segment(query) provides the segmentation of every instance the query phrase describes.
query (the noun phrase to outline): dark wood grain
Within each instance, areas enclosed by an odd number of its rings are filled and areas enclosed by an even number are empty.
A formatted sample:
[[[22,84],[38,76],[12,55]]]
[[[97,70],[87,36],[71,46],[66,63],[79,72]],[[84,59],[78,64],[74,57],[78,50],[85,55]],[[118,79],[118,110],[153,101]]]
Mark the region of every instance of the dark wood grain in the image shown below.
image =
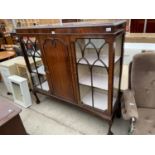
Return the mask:
[[[117,101],[114,107],[112,106],[113,100],[114,74],[115,38],[119,35],[124,35],[125,31],[126,23],[124,20],[123,22],[109,23],[108,24],[102,23],[89,24],[87,23],[82,24],[77,23],[60,25],[47,27],[28,28],[23,28],[17,29],[17,35],[21,37],[25,36],[29,37],[29,36],[38,38],[39,46],[41,50],[43,62],[46,68],[46,72],[47,78],[50,88],[50,92],[44,91],[35,87],[34,86],[33,92],[39,93],[50,96],[57,99],[62,101],[67,102],[78,107],[83,110],[89,112],[102,118],[109,121],[109,132],[111,129],[112,121],[117,110],[117,109],[121,107],[117,105],[119,104]],[[108,110],[100,110],[96,108],[88,106],[83,104],[80,96],[78,78],[78,74],[76,58],[75,43],[76,39],[83,39],[86,38],[99,38],[104,39],[109,45],[109,56],[108,79]],[[124,37],[122,37],[121,55],[120,62],[120,71],[122,71],[123,49]],[[121,81],[121,72],[119,75],[120,80],[119,81],[119,88]],[[111,31],[107,31],[107,28],[111,28]],[[118,95],[117,100],[119,100],[120,95]],[[30,65],[27,60],[27,65]],[[120,93],[120,88],[118,90]]]
[[[52,82],[51,80],[53,90],[53,94],[63,99],[74,102],[75,101],[73,93],[72,78],[71,72],[70,59],[69,54],[68,47],[65,41],[65,38],[55,38],[53,39],[47,39],[45,40],[43,45],[44,53],[46,58],[48,71],[50,75]]]
[[[0,97],[0,135],[23,135],[27,134],[24,127],[20,117],[19,114],[21,111],[21,109],[6,99],[2,97]]]
[[[144,29],[144,24],[145,20],[143,19],[131,19],[131,23],[130,30],[131,33],[143,33]]]
[[[146,33],[155,33],[155,19],[147,19]]]

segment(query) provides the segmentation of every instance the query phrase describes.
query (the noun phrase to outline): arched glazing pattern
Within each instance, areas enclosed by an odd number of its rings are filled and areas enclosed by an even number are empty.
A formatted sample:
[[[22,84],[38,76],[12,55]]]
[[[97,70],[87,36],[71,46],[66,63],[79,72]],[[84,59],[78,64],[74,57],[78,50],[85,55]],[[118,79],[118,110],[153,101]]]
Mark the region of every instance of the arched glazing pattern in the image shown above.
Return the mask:
[[[76,55],[77,61],[78,63],[79,59],[83,59],[82,58],[87,60],[90,66],[91,65],[92,65],[96,62],[94,61],[100,60],[94,65],[100,66],[104,65],[105,68],[108,68],[108,64],[107,61],[105,63],[104,61],[107,60],[108,57],[108,51],[107,53],[109,46],[108,48],[108,44],[107,44],[104,39],[78,39],[76,42]],[[80,64],[88,64],[84,61],[81,61]],[[107,49],[104,48],[107,47]]]
[[[107,93],[108,87],[108,68],[109,50],[109,46],[105,41],[104,39],[78,39],[75,44],[76,52],[76,56],[78,71],[78,78],[80,86],[80,91],[81,101],[85,104],[90,106],[94,108],[97,108],[101,110],[107,110],[108,106],[108,97]]]
[[[31,85],[31,87],[34,87],[45,91],[49,91],[49,88],[46,77],[45,68],[43,64],[41,52],[39,48],[39,44],[37,38],[35,37],[26,37],[26,36],[22,38],[22,42],[24,49],[24,53],[27,55],[28,59],[27,65],[29,66],[30,75],[30,79],[27,79],[30,81]]]
[[[23,40],[26,52],[27,52],[27,55],[32,57],[33,58],[38,58],[36,57],[41,58],[41,53],[39,49],[38,42],[38,40],[34,37],[24,37]]]

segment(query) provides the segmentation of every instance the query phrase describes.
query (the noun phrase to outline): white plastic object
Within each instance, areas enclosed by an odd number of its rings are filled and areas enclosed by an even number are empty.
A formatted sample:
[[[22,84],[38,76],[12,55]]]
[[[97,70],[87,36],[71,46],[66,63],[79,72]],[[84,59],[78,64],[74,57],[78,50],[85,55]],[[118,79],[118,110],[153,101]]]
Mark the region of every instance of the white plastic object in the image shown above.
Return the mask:
[[[27,108],[32,105],[32,102],[30,94],[28,85],[27,80],[28,79],[15,75],[10,76],[8,78],[10,83],[11,89],[13,94],[14,102],[26,108]]]

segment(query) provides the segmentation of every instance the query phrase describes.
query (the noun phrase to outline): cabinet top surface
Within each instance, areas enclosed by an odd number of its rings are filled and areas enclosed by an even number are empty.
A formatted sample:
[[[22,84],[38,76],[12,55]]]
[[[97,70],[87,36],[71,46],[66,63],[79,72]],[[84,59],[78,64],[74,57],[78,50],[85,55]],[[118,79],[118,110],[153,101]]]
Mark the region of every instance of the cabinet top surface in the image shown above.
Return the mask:
[[[24,27],[16,28],[17,30],[24,29],[42,29],[46,28],[44,29],[49,28],[72,28],[76,27],[74,28],[83,27],[97,27],[112,26],[116,26],[126,23],[126,20],[116,20],[112,19],[114,20],[110,19],[112,20],[98,21],[82,22],[65,23],[62,23],[50,25],[44,25],[34,26]]]

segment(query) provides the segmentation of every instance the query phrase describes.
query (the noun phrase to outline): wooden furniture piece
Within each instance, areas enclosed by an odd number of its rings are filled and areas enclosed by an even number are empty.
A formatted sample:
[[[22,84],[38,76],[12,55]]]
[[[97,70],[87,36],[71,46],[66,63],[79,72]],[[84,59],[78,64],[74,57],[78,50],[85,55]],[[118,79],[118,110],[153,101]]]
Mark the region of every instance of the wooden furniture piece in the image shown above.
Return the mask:
[[[80,22],[80,19],[62,19],[62,23],[67,23],[76,22]]]
[[[15,25],[18,27],[22,27],[20,26],[26,27],[38,25],[46,25],[60,23],[60,19],[13,19],[15,23]]]
[[[13,44],[14,43],[10,33],[5,33],[4,36],[5,36],[6,44]]]
[[[6,31],[5,26],[4,20],[3,22],[0,18],[0,32],[5,32]]]
[[[131,33],[155,33],[155,19],[131,19],[130,30]]]
[[[17,45],[18,44],[18,40],[19,40],[15,32],[10,32],[10,35],[12,39],[13,43],[13,44]]]
[[[19,36],[24,55],[25,60],[33,82],[33,91],[38,103],[40,101],[35,93],[41,93],[72,104],[96,115],[101,117],[109,122],[109,134],[111,134],[111,127],[113,118],[116,112],[119,108],[120,90],[123,55],[123,47],[126,21],[115,21],[115,20],[110,23],[98,22],[93,23],[93,22],[68,23],[44,27],[20,28],[16,29],[17,35]],[[43,62],[43,66],[36,67],[35,69],[32,68],[29,61],[29,57],[32,57],[34,64],[37,57],[42,58]],[[37,80],[33,79],[37,76]]]
[[[32,105],[31,95],[30,94],[28,85],[27,80],[28,79],[15,75],[10,76],[8,77],[12,92],[14,100],[14,102],[26,108],[27,108]]]
[[[4,52],[0,52],[0,62],[7,60],[11,58],[15,57],[15,55],[16,55],[14,51],[6,51]]]
[[[1,46],[1,50],[2,49],[6,51],[14,51],[13,47],[15,46],[13,44],[7,45],[9,44],[2,44]]]
[[[144,32],[145,20],[146,19],[132,19],[130,23],[130,32],[133,33],[143,33]]]
[[[4,38],[2,37],[0,37],[0,48],[1,46],[1,45],[6,43]]]
[[[12,103],[11,103],[7,100],[1,97],[0,98],[0,135],[25,135],[27,134],[24,127],[20,117],[19,114],[21,111],[21,109],[16,106]]]

